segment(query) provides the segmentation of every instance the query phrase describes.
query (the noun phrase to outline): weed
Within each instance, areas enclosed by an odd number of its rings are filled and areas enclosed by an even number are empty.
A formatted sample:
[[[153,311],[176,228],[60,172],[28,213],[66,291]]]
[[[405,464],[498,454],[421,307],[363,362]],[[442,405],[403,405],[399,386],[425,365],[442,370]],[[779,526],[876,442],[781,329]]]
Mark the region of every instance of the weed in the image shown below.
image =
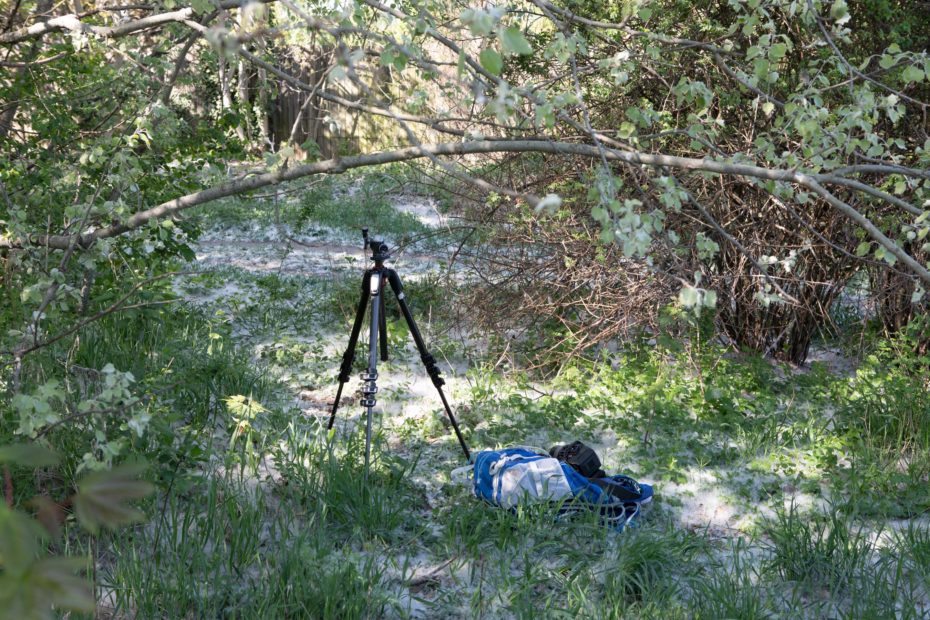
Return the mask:
[[[298,226],[312,223],[338,230],[349,231],[356,233],[363,227],[369,227],[374,235],[393,239],[395,244],[402,244],[418,236],[424,236],[429,230],[415,215],[398,211],[376,185],[363,180],[360,185],[351,189],[334,187],[332,183],[316,186],[301,196],[296,222]]]
[[[854,527],[848,518],[834,506],[826,516],[802,514],[793,502],[788,511],[779,511],[774,519],[763,524],[763,532],[769,539],[768,548],[771,554],[767,568],[784,579],[810,586],[823,586],[835,592],[841,592],[853,586],[855,578],[863,573],[873,554],[873,548],[863,527]]]
[[[894,545],[891,551],[895,560],[899,561],[907,571],[913,575],[926,591],[930,592],[930,525],[925,523],[921,524],[911,522],[906,528],[895,533],[894,538]]]
[[[732,562],[729,566],[714,562],[709,568],[706,574],[695,581],[691,605],[695,618],[713,620],[724,618],[736,618],[748,620],[760,620],[773,617],[775,608],[771,595],[760,581],[749,551],[742,539],[736,539],[728,550],[728,558]]]

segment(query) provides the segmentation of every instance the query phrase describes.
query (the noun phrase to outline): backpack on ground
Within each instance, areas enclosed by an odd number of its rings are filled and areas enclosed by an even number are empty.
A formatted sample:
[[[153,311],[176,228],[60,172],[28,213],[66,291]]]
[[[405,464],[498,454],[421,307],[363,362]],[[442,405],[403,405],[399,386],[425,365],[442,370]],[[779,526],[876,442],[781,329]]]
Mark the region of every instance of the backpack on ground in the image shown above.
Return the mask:
[[[551,450],[553,457],[539,450],[521,447],[479,452],[475,457],[473,468],[474,493],[478,497],[494,505],[510,509],[524,503],[550,502],[561,503],[563,513],[591,510],[598,512],[606,522],[618,529],[634,524],[643,507],[652,501],[653,487],[623,475],[607,476],[600,468],[600,461],[589,447],[581,445],[570,450],[557,451],[570,446],[558,446]],[[597,466],[591,469],[595,459]],[[587,477],[582,472],[594,475]]]

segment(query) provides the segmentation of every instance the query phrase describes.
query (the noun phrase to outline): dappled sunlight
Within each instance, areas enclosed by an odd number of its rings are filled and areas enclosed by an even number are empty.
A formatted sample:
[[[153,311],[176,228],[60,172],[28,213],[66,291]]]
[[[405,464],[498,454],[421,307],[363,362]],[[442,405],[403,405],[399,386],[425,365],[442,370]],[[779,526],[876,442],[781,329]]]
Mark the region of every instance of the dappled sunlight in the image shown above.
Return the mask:
[[[332,620],[591,618],[610,620],[914,619],[930,617],[930,55],[930,2],[829,0],[530,2],[177,0],[119,6],[99,0],[19,0],[3,3],[0,56],[0,618],[305,618]]]

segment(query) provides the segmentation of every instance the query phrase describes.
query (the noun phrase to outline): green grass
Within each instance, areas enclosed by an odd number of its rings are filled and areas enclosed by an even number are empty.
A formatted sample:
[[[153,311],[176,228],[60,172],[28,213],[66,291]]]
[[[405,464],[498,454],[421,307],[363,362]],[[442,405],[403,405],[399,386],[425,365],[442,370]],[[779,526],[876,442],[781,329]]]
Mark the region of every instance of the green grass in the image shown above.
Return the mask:
[[[404,242],[427,233],[429,229],[415,216],[395,209],[387,193],[368,181],[362,181],[353,195],[346,195],[347,187],[318,186],[301,196],[296,219],[298,225],[307,223],[320,225],[339,230],[356,232],[367,225],[373,235],[382,236],[393,240],[395,244]]]
[[[352,507],[342,501],[341,492],[362,488],[352,472],[331,466],[322,471],[311,464],[305,472],[312,478],[328,475],[322,496],[313,495],[319,489],[287,475],[278,495],[244,485],[237,476],[214,472],[186,492],[165,496],[162,510],[148,526],[118,535],[112,542],[112,564],[103,581],[117,593],[116,613],[134,610],[144,617],[269,617],[291,617],[360,618],[377,616],[395,602],[389,593],[378,586],[384,569],[371,558],[352,553],[350,544],[354,539],[374,540],[395,522],[385,501],[363,502],[361,496]]]
[[[714,620],[721,618],[736,618],[748,620],[761,620],[774,617],[778,609],[784,606],[777,603],[773,595],[774,588],[762,580],[748,553],[742,539],[737,538],[727,552],[727,563],[714,562],[707,573],[696,580],[693,591],[692,607],[695,618]]]
[[[432,230],[412,214],[400,211],[393,205],[397,195],[417,188],[411,180],[405,181],[406,175],[398,179],[389,176],[368,174],[361,177],[346,175],[339,178],[325,177],[289,187],[287,195],[278,196],[268,195],[260,198],[238,197],[222,200],[208,207],[193,210],[202,228],[251,228],[255,226],[266,227],[282,224],[299,234],[323,234],[318,228],[331,229],[354,241],[362,227],[368,227],[374,237],[385,238],[391,246],[414,244],[417,249],[428,249],[449,241],[448,232]]]
[[[721,362],[698,377],[673,357],[635,351],[613,366],[595,364],[565,373],[552,385],[562,391],[531,397],[521,394],[527,378],[503,379],[486,368],[472,370],[462,418],[473,444],[515,443],[532,429],[545,429],[555,442],[574,436],[596,440],[607,430],[627,439],[623,453],[605,455],[634,465],[636,475],[658,481],[659,505],[642,526],[617,537],[591,517],[560,520],[552,506],[525,506],[512,514],[477,502],[463,489],[446,483],[432,500],[427,499],[428,479],[452,468],[453,461],[431,461],[429,443],[449,434],[441,425],[410,433],[414,458],[400,457],[379,438],[370,483],[363,481],[361,434],[330,438],[314,420],[302,420],[274,405],[275,386],[242,358],[230,341],[230,326],[211,324],[203,313],[189,311],[149,332],[127,322],[100,323],[100,337],[90,334],[77,358],[87,365],[114,358],[147,377],[168,358],[133,356],[139,346],[164,351],[177,367],[159,379],[184,374],[173,402],[185,411],[172,428],[205,453],[182,464],[154,459],[163,492],[149,505],[150,523],[105,538],[101,583],[112,595],[114,614],[148,617],[287,617],[366,618],[410,613],[406,582],[413,577],[412,557],[424,557],[455,575],[418,585],[414,597],[434,617],[698,618],[885,617],[890,608],[901,617],[918,617],[927,610],[924,594],[930,573],[927,528],[914,525],[892,535],[889,547],[878,547],[874,533],[882,527],[836,507],[823,514],[790,507],[727,545],[679,526],[664,488],[701,464],[730,470],[775,467],[775,494],[744,496],[745,504],[784,502],[781,485],[802,483],[806,474],[791,461],[804,454],[817,476],[840,479],[844,468],[817,445],[846,431],[816,422],[817,406],[844,381],[825,378],[829,385],[777,380],[758,363]],[[233,393],[248,394],[269,404],[252,422],[255,435],[231,445],[207,437],[231,426],[215,423],[228,414],[216,399]],[[305,342],[267,349],[262,359],[273,367],[301,367],[320,359],[320,382],[337,362]],[[292,301],[300,287],[268,277],[255,284],[267,290],[267,312]],[[832,445],[843,454],[852,444],[845,440]],[[850,406],[841,415],[869,415]]]
[[[781,578],[804,586],[828,588],[832,592],[840,593],[849,589],[867,568],[873,552],[868,533],[864,527],[853,525],[850,520],[837,510],[830,511],[826,517],[816,514],[803,514],[793,504],[788,510],[779,512],[776,518],[763,526],[763,534],[770,542],[771,558],[767,567]]]
[[[144,438],[127,433],[128,451],[145,455],[159,493],[145,504],[147,523],[91,539],[70,526],[63,551],[93,557],[104,602],[115,617],[297,617],[342,618],[406,617],[416,610],[429,617],[700,618],[920,618],[930,613],[930,530],[926,521],[928,460],[927,396],[922,374],[879,351],[852,377],[834,377],[822,368],[796,375],[758,358],[725,352],[708,345],[689,352],[635,344],[613,355],[569,364],[555,378],[511,370],[443,334],[455,321],[439,275],[409,282],[408,293],[430,342],[469,369],[461,376],[443,368],[465,435],[474,449],[533,442],[549,445],[579,438],[596,444],[608,470],[627,472],[657,485],[656,504],[638,528],[618,534],[606,530],[593,514],[561,519],[555,506],[524,506],[511,513],[477,502],[466,488],[450,483],[448,472],[461,462],[437,402],[402,421],[379,417],[371,478],[363,481],[360,424],[329,435],[317,415],[296,409],[292,399],[299,390],[319,391],[332,383],[341,352],[332,345],[333,333],[345,337],[358,295],[358,279],[352,274],[324,279],[278,274],[251,274],[230,268],[192,278],[191,288],[204,295],[230,281],[254,293],[253,300],[224,301],[199,309],[182,304],[109,316],[83,331],[78,346],[67,352],[67,363],[94,370],[108,363],[132,372],[153,422]],[[93,428],[79,423],[58,428],[48,437],[62,453],[79,456],[93,440]],[[392,311],[390,376],[417,360],[402,324]],[[406,378],[378,396],[384,402],[414,406]],[[734,510],[725,526],[698,511],[712,500]],[[40,484],[29,471],[15,470],[17,499]],[[78,462],[73,457],[59,481],[40,481],[47,488],[66,487]],[[58,373],[60,351],[46,352],[47,376]],[[114,433],[123,421],[114,416],[106,422]]]

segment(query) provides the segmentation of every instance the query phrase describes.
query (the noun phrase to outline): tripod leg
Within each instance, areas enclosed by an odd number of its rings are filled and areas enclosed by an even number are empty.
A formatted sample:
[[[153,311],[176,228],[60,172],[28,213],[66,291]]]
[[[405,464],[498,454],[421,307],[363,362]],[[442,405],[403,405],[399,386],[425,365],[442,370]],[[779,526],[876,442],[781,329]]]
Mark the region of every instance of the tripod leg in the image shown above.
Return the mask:
[[[339,374],[337,378],[339,382],[327,429],[332,429],[341,397],[344,384],[349,380],[354,359],[356,346],[370,295],[370,285],[371,275],[370,271],[366,271],[363,277],[361,292],[361,296],[346,351],[343,356]]]
[[[385,306],[385,297],[382,293],[380,296],[380,320],[379,327],[380,333],[381,361],[389,361],[388,352],[387,329]]]
[[[429,352],[406,302],[402,284],[395,270],[388,270],[388,278],[390,285],[396,296],[402,313],[408,325],[413,338],[427,372],[439,394],[446,413],[451,423],[459,443],[468,462],[471,463],[471,455],[457,422],[448,403],[442,387],[445,383],[435,359]]]
[[[382,315],[380,311],[383,305],[383,274],[375,273],[371,282],[371,300],[369,350],[369,363],[367,373],[362,377],[364,383],[362,389],[363,396],[361,403],[366,410],[365,479],[367,483],[370,465],[370,456],[372,433],[372,421],[373,409],[376,403],[377,384],[376,386],[379,345],[378,333]]]

